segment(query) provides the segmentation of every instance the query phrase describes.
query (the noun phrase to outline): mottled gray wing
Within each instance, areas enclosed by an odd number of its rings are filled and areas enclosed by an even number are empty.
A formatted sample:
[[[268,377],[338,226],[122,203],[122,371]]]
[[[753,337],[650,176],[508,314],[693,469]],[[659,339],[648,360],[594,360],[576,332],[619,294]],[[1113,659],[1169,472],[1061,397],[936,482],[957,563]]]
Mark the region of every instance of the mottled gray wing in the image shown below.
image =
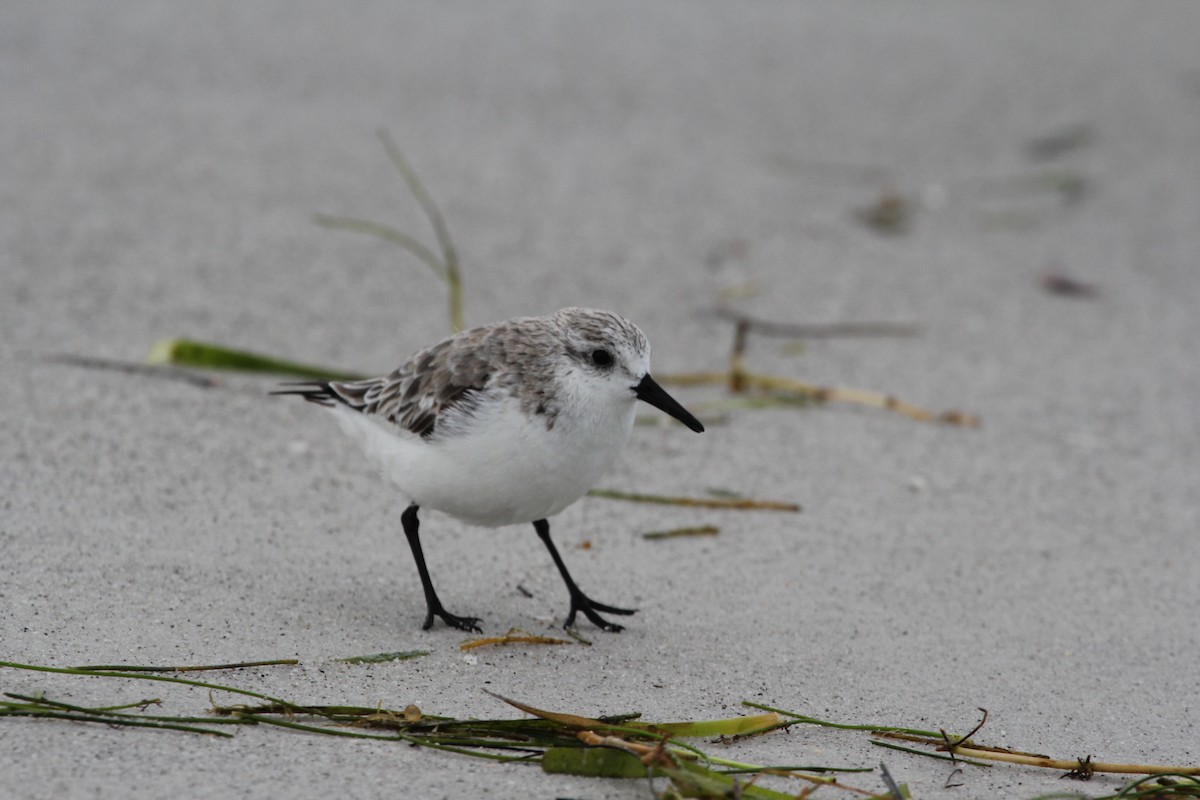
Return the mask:
[[[296,388],[276,393],[301,395],[307,400],[327,406],[342,404],[366,414],[379,416],[423,438],[430,438],[437,429],[439,418],[452,409],[469,412],[473,407],[473,398],[488,388],[498,367],[488,356],[484,341],[486,329],[476,329],[445,340],[418,353],[406,363],[385,377],[353,382],[312,382],[293,384]]]

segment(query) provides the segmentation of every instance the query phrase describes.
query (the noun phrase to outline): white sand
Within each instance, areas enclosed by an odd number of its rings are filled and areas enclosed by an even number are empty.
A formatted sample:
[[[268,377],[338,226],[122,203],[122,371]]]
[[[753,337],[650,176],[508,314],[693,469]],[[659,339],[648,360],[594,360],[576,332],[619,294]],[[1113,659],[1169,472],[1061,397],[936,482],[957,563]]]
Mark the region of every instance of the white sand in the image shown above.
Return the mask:
[[[310,703],[415,704],[434,714],[515,717],[483,689],[575,714],[641,711],[652,721],[741,714],[743,698],[832,718],[964,731],[989,709],[980,741],[1073,758],[1183,764],[1200,762],[1200,581],[1197,577],[1200,452],[1200,6],[1188,3],[924,4],[414,4],[44,2],[6,8],[0,42],[0,360],[9,376],[0,391],[0,658],[35,663],[202,663],[294,656],[303,664],[212,677]],[[762,290],[739,307],[776,320],[898,319],[922,324],[917,339],[811,341],[801,358],[760,337],[748,353],[752,368],[824,383],[879,389],[937,409],[960,408],[983,416],[978,432],[847,407],[739,412],[699,437],[680,428],[642,428],[606,486],[693,495],[715,486],[805,504],[803,515],[694,511],[586,499],[553,521],[556,538],[583,588],[599,599],[642,608],[623,635],[594,634],[594,647],[459,650],[460,632],[418,629],[425,608],[391,491],[328,420],[300,402],[265,396],[271,381],[234,376],[217,389],[50,363],[52,353],[138,360],[159,337],[184,336],[376,372],[447,331],[443,287],[414,260],[387,244],[313,225],[314,211],[378,218],[433,240],[372,132],[389,127],[444,208],[464,258],[468,320],[480,322],[577,304],[614,308],[640,323],[655,346],[655,374],[724,367],[731,328],[705,314],[723,289],[754,280]],[[430,751],[257,729],[226,740],[45,721],[0,721],[0,794],[16,797],[647,797],[644,782],[572,779]],[[483,616],[487,631],[555,632],[567,595],[530,527],[481,532],[432,513],[423,528],[431,570],[449,609]],[[1068,788],[1110,794],[1117,778],[1079,786],[1030,768],[967,769],[950,790],[944,763],[877,749],[863,735],[800,729],[710,750],[749,762],[873,766],[881,761],[920,798],[1027,797]],[[163,696],[165,714],[204,713],[208,692],[0,670],[0,689],[96,705]],[[861,226],[852,213],[891,186],[924,202],[907,235],[885,236]],[[1090,146],[1034,163],[1023,143],[1078,122],[1091,126]],[[1085,194],[1071,206],[1027,176],[1050,169],[1086,178]],[[1093,301],[1049,296],[1038,282],[1055,270],[1099,286]],[[433,650],[425,659],[372,666],[344,666],[338,657],[417,648]],[[643,541],[641,531],[718,524],[717,538]],[[690,406],[718,398],[717,392],[674,390]],[[876,773],[849,782],[883,791]]]

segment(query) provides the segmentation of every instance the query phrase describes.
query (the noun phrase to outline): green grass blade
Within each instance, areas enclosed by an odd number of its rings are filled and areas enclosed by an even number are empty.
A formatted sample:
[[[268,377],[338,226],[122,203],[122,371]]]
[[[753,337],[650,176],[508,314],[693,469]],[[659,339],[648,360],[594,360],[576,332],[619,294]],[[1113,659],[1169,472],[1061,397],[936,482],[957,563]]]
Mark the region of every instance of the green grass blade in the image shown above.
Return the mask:
[[[350,738],[369,739],[389,741],[403,741],[404,737],[397,735],[387,735],[363,733],[331,727],[304,724],[280,719],[269,716],[252,714],[239,714],[240,717],[255,723],[273,726],[311,733]]]
[[[284,360],[251,352],[238,350],[215,344],[184,339],[165,339],[154,343],[147,357],[147,363],[151,364],[264,373],[319,380],[351,381],[361,379],[362,375]]]
[[[291,709],[298,708],[293,704],[284,700],[248,690],[212,683],[149,673],[89,670],[73,668],[63,668],[24,664],[16,662],[0,661],[0,667],[51,673],[97,677],[109,677],[174,683],[228,692],[256,698]]]
[[[81,665],[73,667],[76,669],[92,671],[154,672],[186,672],[215,671],[272,666],[294,666],[299,664],[299,659],[278,659],[207,665],[149,666],[139,665]]]
[[[981,767],[990,768],[993,764],[963,757],[921,750],[879,740],[870,740],[871,744],[876,746],[935,759],[968,764]]]
[[[675,787],[683,796],[720,798],[737,797],[747,800],[794,800],[795,795],[783,793],[753,784],[749,784],[738,777],[715,772],[699,764],[680,760],[676,768],[661,768],[662,773],[671,779]]]
[[[742,705],[748,707],[776,713],[786,716],[798,724],[809,724],[836,729],[847,730],[876,731],[894,733],[902,733],[933,738],[938,738],[942,736],[941,732],[901,727],[875,725],[869,724],[853,724],[837,723],[772,707],[749,701],[742,701]]]
[[[720,529],[716,526],[712,525],[702,525],[647,532],[642,534],[643,538],[649,540],[658,540],[684,537],[707,536],[717,535]]]
[[[541,761],[543,771],[553,774],[564,774],[591,777],[618,778],[643,778],[647,776],[647,767],[634,755],[618,749],[597,747],[551,747],[545,751]]]
[[[408,251],[429,267],[439,279],[449,282],[449,277],[446,266],[436,254],[414,237],[385,224],[362,219],[322,214],[316,214],[313,218],[318,225],[328,228],[366,234],[379,238],[397,245]]]
[[[389,158],[400,173],[410,191],[418,202],[434,230],[442,255],[441,261],[449,291],[449,303],[452,327],[456,332],[464,329],[461,292],[461,278],[457,251],[445,220],[435,202],[386,130],[381,128],[377,134]]]
[[[109,726],[153,728],[167,730],[174,730],[228,738],[232,738],[233,734],[227,732],[188,725],[115,717],[111,715],[91,715],[66,711],[50,711],[3,709],[0,713],[2,717],[18,717],[61,719],[77,722],[101,723]]]

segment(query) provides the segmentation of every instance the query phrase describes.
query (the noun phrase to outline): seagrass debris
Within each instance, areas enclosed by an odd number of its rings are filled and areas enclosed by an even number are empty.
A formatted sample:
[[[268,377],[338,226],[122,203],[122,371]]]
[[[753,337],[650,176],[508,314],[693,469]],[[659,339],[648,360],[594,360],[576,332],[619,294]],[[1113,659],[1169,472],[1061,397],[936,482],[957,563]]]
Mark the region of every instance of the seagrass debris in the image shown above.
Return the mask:
[[[252,661],[207,665],[157,666],[127,665],[87,665],[77,666],[72,669],[92,672],[103,671],[148,672],[183,672],[218,671],[269,666],[294,666],[299,664],[299,659],[278,659],[259,661]]]
[[[653,504],[729,510],[761,510],[787,512],[799,512],[802,508],[795,503],[765,500],[758,500],[743,498],[708,498],[662,495],[621,491],[610,489],[596,488],[587,493],[589,497]]]
[[[364,375],[281,359],[261,354],[210,343],[181,338],[162,339],[153,344],[146,358],[146,364],[152,366],[166,366],[247,372],[317,380],[348,381],[363,379]]]
[[[229,732],[206,726],[254,724],[329,736],[399,742],[499,761],[541,763],[545,771],[612,777],[646,777],[652,774],[667,777],[676,793],[702,797],[736,796],[772,800],[791,796],[753,785],[739,774],[724,775],[718,768],[730,767],[737,773],[760,772],[765,768],[710,756],[677,738],[704,736],[744,736],[769,731],[783,724],[780,715],[771,713],[721,720],[653,724],[637,721],[634,714],[596,718],[542,711],[526,704],[500,698],[536,718],[511,720],[462,720],[426,714],[412,704],[400,711],[374,707],[299,704],[242,689],[141,671],[91,670],[0,662],[1,667],[83,676],[163,681],[226,691],[267,701],[256,705],[212,705],[213,717],[176,717],[126,714],[125,709],[161,703],[158,699],[102,708],[87,708],[29,695],[12,696],[19,703],[0,702],[0,716],[35,716],[99,723],[111,727],[146,727],[228,737]],[[624,757],[595,759],[591,736],[604,736],[603,747]],[[634,753],[655,752],[653,762],[639,760]],[[790,774],[790,768],[778,768],[777,774]]]
[[[935,751],[982,760],[1005,762],[1057,770],[1073,770],[1085,768],[1093,772],[1154,775],[1159,774],[1200,775],[1200,766],[1174,766],[1101,762],[1093,761],[1090,756],[1084,759],[1057,759],[1046,755],[977,744],[971,739],[983,726],[987,718],[985,709],[983,719],[967,736],[951,737],[944,731],[933,731],[902,727],[837,723],[749,701],[743,701],[742,706],[777,713],[798,724],[809,724],[839,729],[865,731],[877,736],[931,746]]]
[[[658,379],[661,384],[687,387],[704,386],[727,386],[735,396],[751,392],[760,393],[758,406],[841,402],[892,411],[918,421],[932,421],[955,426],[975,428],[982,426],[979,416],[955,410],[935,412],[888,394],[867,390],[845,387],[822,386],[783,376],[756,373],[737,369],[721,372],[696,372],[662,375]]]
[[[386,129],[378,129],[377,134],[389,159],[400,174],[410,192],[417,201],[434,231],[441,256],[412,236],[386,224],[355,218],[320,214],[314,215],[314,222],[325,227],[370,235],[398,245],[416,257],[432,270],[434,274],[446,283],[448,290],[449,314],[453,331],[460,331],[465,328],[462,303],[462,282],[458,254],[448,227],[437,205]]]
[[[459,646],[461,651],[466,651],[482,647],[518,644],[553,645],[571,645],[573,641],[557,638],[530,634],[529,632],[514,628],[501,636],[476,638],[464,641]]]
[[[717,535],[720,530],[717,526],[711,525],[702,525],[700,526],[692,526],[656,531],[646,532],[642,534],[643,538],[649,540],[656,540],[685,537],[702,536],[710,536]]]
[[[430,650],[410,650],[408,651],[392,651],[373,654],[340,658],[338,661],[349,664],[370,664],[385,663],[393,661],[414,659],[430,655]]]
[[[1109,797],[1163,800],[1200,797],[1200,767],[1107,763],[1085,758],[1071,760],[983,745],[972,740],[987,717],[965,737],[906,727],[837,723],[744,700],[743,705],[766,713],[728,719],[670,723],[643,723],[634,715],[592,717],[552,712],[493,695],[536,719],[500,720],[463,720],[427,714],[412,705],[398,711],[376,706],[303,705],[244,689],[156,673],[164,667],[143,668],[156,672],[46,667],[4,661],[0,667],[90,677],[159,681],[233,693],[258,700],[258,705],[213,705],[214,717],[176,716],[143,713],[147,707],[163,704],[159,698],[99,707],[79,706],[35,695],[8,693],[0,705],[0,717],[35,717],[97,723],[112,727],[144,727],[226,737],[232,735],[218,726],[256,724],[324,735],[400,742],[494,760],[541,763],[543,770],[610,777],[664,776],[678,795],[706,797],[738,796],[768,800],[794,796],[753,784],[758,776],[774,776],[872,797],[891,796],[848,785],[840,777],[814,773],[869,771],[864,769],[753,765],[713,756],[680,739],[700,736],[745,737],[799,724],[868,732],[877,737],[896,738],[932,748],[925,756],[953,756],[957,764],[974,764],[984,760],[1066,771],[1068,776],[1083,777],[1100,772],[1148,775]],[[212,668],[241,668],[238,664]],[[752,772],[749,782],[740,776]]]

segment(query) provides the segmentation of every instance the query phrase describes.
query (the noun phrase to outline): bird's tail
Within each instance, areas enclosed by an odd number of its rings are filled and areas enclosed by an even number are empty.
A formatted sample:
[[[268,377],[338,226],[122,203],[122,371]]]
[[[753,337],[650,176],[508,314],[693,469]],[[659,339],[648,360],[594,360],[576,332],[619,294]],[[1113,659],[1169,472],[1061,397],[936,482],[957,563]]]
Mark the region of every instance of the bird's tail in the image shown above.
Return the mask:
[[[322,381],[301,381],[284,383],[279,385],[289,388],[282,388],[268,393],[272,395],[294,395],[299,396],[310,402],[327,407],[333,407],[346,401],[334,389],[330,382]]]

